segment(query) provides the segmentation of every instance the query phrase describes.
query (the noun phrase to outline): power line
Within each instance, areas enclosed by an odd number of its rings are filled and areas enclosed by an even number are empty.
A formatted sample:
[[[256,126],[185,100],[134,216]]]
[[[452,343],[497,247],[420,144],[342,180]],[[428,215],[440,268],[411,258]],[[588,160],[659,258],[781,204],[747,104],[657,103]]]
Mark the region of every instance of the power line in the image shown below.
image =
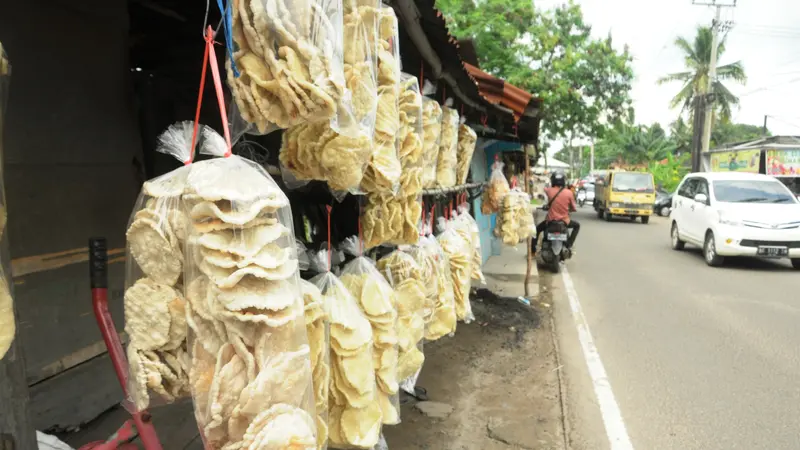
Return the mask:
[[[781,116],[777,116],[769,115],[768,117],[779,122],[797,129],[800,130],[800,125],[793,123],[780,119]]]
[[[792,84],[800,81],[800,77],[788,81],[780,83],[764,86],[755,89],[744,93],[738,96],[739,98],[746,96],[756,93],[769,90],[776,87]]]

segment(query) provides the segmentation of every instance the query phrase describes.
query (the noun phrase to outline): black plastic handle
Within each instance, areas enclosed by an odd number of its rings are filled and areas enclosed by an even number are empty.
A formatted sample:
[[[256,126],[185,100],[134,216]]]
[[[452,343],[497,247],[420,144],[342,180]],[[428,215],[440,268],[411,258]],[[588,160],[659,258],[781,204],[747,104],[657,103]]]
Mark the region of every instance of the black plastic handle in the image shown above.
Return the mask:
[[[107,245],[107,241],[105,237],[89,238],[89,253],[90,275],[91,289],[100,288],[108,288],[108,283],[107,268],[108,264]]]

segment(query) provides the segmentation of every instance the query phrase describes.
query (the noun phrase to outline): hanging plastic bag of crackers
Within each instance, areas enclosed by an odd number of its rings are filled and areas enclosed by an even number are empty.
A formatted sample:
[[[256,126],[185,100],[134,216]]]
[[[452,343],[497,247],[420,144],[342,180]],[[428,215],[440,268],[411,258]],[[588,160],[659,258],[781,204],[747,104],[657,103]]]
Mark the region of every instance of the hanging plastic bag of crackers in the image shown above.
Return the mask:
[[[0,255],[4,255],[0,275],[0,361],[8,353],[16,333],[16,324],[10,278],[11,274],[7,251],[2,251]],[[8,89],[10,78],[11,66],[0,42],[0,165],[3,161],[3,130],[6,112],[5,107],[8,94]],[[4,178],[0,176],[0,240],[3,250],[7,250],[8,243],[6,230],[7,224],[7,213],[4,189]],[[1,165],[0,174],[4,173]]]
[[[383,421],[383,413],[379,402],[378,387],[375,374],[373,351],[373,335],[371,323],[362,311],[358,301],[350,292],[343,282],[330,271],[330,254],[328,250],[322,250],[311,256],[312,266],[324,271],[310,280],[320,291],[329,314],[330,324],[330,366],[331,370],[329,415],[328,419],[329,435],[329,445],[334,448],[352,448],[371,449],[378,441]]]
[[[144,183],[129,220],[126,236],[126,271],[124,301],[125,330],[129,338],[127,357],[129,369],[128,388],[129,402],[126,407],[138,411],[189,396],[189,357],[186,339],[187,335],[183,279],[188,222],[182,202],[193,155],[192,140],[194,126],[193,122],[182,122],[172,126],[159,136],[157,151],[173,156],[186,165]]]
[[[470,323],[474,318],[469,297],[471,285],[472,257],[471,244],[462,237],[451,223],[447,223],[444,218],[440,218],[441,226],[444,230],[437,238],[442,249],[447,256],[449,261],[453,285],[456,311],[458,320],[462,320],[466,323]]]
[[[422,281],[422,270],[410,254],[397,250],[380,259],[377,265],[380,272],[393,287],[397,304],[398,365],[397,377],[403,390],[413,393],[416,380],[424,362],[423,343],[425,327],[424,321],[426,298],[425,287]]]
[[[343,54],[343,8],[340,0],[312,0],[292,3],[290,9],[280,1],[269,0],[261,2],[228,2],[228,8],[223,11],[228,57],[226,63],[228,82],[238,113],[246,124],[252,124],[246,132],[261,134],[306,123],[328,122],[333,130],[340,132],[352,131],[346,126],[342,127],[338,118],[351,116],[350,96],[346,94]]]
[[[394,425],[400,423],[399,384],[397,377],[398,361],[398,340],[396,298],[393,289],[377,269],[373,261],[363,256],[359,256],[344,267],[340,279],[350,293],[357,301],[362,311],[371,325],[373,338],[373,365],[377,385],[376,398],[382,413],[382,422],[386,425]]]
[[[502,198],[510,191],[510,187],[508,181],[503,173],[504,164],[499,161],[495,161],[492,166],[489,183],[482,197],[482,201],[481,210],[483,214],[490,214],[498,212],[500,208]]]
[[[377,87],[378,47],[378,24],[380,3],[376,2],[356,2],[352,0],[344,0],[344,76],[347,90],[345,95],[351,106],[339,115],[339,130],[327,122],[307,123],[287,129],[284,134],[280,158],[282,170],[291,175],[287,186],[291,189],[301,185],[309,180],[319,180],[326,181],[337,198],[341,198],[348,192],[359,193],[364,172],[372,153],[372,140],[375,124],[378,99]]]
[[[466,124],[463,123],[459,125],[457,151],[457,184],[465,184],[468,176],[470,164],[476,147],[477,135],[475,131]]]
[[[184,276],[191,362],[189,377],[196,418],[206,448],[249,448],[257,442],[273,441],[278,446],[298,445],[302,448],[317,448],[320,419],[316,413],[312,371],[312,356],[307,335],[303,297],[299,283],[297,253],[288,198],[260,165],[230,153],[230,147],[221,136],[209,128],[204,128],[201,153],[219,157],[192,164],[186,183],[184,202],[190,224],[187,240]]]
[[[455,109],[445,106],[443,109],[442,118],[441,135],[437,163],[436,176],[437,186],[446,188],[455,186],[457,182],[457,159],[458,137],[459,117],[458,113]]]

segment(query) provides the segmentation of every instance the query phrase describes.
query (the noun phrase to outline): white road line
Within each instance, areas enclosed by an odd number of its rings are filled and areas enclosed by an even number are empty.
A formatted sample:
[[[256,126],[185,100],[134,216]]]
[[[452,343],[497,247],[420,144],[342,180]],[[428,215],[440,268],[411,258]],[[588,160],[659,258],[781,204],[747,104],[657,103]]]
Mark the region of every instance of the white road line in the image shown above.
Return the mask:
[[[611,450],[633,450],[633,446],[628,435],[619,407],[613,394],[612,389],[598,351],[595,345],[574,285],[566,267],[562,266],[562,275],[564,284],[568,297],[574,321],[583,353],[589,372],[600,409]]]

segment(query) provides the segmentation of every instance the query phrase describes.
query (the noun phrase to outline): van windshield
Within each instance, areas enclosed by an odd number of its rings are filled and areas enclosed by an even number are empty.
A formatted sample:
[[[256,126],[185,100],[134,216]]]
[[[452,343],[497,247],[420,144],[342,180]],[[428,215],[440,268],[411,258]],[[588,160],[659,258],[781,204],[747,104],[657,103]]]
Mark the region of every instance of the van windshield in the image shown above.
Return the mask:
[[[612,186],[612,190],[618,192],[635,192],[652,193],[655,191],[652,176],[648,173],[618,173],[613,176]]]

